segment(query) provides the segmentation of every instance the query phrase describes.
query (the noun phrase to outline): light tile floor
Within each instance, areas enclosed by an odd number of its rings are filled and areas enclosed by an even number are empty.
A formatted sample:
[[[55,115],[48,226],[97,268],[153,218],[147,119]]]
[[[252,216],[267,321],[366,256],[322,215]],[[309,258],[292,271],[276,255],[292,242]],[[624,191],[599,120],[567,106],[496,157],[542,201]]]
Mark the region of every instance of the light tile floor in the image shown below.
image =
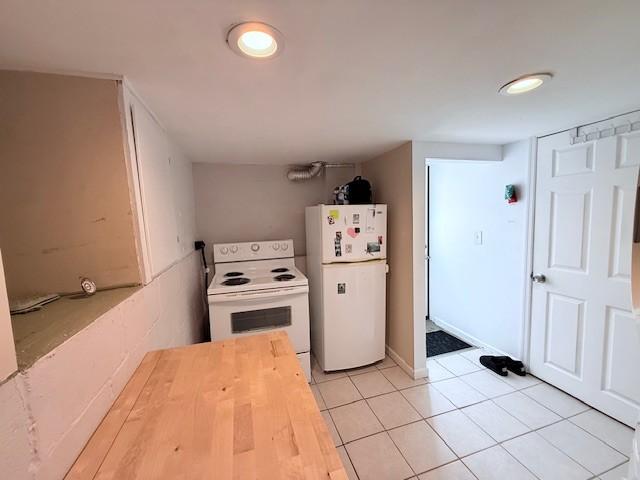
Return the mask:
[[[344,372],[324,373],[312,359],[312,390],[351,480],[512,480],[588,480],[618,480],[625,477],[633,430],[532,376],[522,377],[511,374],[507,377],[499,377],[480,367],[478,356],[489,353],[478,348],[428,359],[430,378],[417,380],[411,378],[389,358],[373,366]]]

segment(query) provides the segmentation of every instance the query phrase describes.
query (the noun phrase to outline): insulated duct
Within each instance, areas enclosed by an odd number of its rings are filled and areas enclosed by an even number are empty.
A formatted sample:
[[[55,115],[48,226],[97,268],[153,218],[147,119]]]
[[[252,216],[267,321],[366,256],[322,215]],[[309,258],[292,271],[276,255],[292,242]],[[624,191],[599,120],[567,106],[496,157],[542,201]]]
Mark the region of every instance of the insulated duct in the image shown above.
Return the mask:
[[[313,162],[312,164],[303,169],[297,168],[288,171],[287,178],[291,181],[301,181],[308,180],[320,174],[324,167],[324,162]]]
[[[291,181],[305,181],[321,174],[322,170],[326,168],[337,168],[354,167],[354,164],[350,163],[339,164],[335,164],[320,162],[314,162],[307,166],[303,166],[295,167],[287,172],[287,178]]]

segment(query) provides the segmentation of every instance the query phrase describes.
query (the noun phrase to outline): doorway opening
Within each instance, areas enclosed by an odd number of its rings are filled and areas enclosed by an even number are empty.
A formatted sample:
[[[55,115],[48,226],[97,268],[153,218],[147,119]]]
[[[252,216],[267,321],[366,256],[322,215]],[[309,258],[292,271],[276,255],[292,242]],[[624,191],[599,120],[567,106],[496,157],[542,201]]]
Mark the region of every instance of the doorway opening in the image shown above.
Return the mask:
[[[504,145],[504,157],[502,161],[426,159],[426,174],[425,271],[427,276],[426,307],[427,357],[475,348],[483,348],[493,353],[522,359],[523,311],[526,280],[528,207],[524,189],[528,179],[530,140]],[[505,200],[505,190],[509,185],[515,192],[516,200]]]
[[[425,211],[426,215],[425,230],[425,264],[426,286],[425,298],[426,302],[425,309],[426,316],[425,318],[426,346],[427,358],[439,356],[449,353],[473,348],[473,346],[456,336],[448,332],[434,321],[430,316],[430,290],[429,286],[430,274],[430,223],[431,193],[430,195],[431,163],[427,161],[426,166],[425,179],[426,183],[425,194]]]

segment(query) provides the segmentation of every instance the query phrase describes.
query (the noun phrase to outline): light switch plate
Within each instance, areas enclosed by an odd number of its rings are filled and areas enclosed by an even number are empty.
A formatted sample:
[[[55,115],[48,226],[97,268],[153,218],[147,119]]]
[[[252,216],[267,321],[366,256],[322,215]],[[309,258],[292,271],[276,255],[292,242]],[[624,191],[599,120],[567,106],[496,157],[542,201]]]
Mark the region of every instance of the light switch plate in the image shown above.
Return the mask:
[[[478,231],[474,232],[474,243],[477,245],[482,245],[483,243],[483,232],[481,231]]]

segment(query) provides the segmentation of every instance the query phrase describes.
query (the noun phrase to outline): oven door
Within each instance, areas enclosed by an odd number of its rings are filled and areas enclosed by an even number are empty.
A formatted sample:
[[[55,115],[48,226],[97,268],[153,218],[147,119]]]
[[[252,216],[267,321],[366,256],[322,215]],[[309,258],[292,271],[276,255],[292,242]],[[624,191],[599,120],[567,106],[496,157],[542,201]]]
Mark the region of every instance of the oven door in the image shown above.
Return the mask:
[[[309,320],[308,287],[292,287],[281,289],[222,294],[209,296],[210,322],[212,340],[221,340],[236,336],[256,334],[267,331],[282,329],[286,331],[297,353],[309,352]]]

